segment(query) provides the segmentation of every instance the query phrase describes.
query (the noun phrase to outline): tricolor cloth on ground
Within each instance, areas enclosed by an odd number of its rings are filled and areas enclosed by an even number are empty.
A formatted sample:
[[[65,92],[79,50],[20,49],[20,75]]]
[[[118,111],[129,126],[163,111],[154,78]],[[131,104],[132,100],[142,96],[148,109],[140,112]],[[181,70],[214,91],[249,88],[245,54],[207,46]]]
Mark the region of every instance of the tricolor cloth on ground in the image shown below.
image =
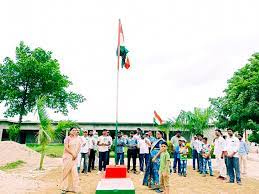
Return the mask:
[[[112,166],[110,165],[106,167],[106,171],[105,178],[101,179],[98,184],[96,190],[96,194],[114,194],[112,193],[121,194],[135,194],[135,189],[132,180],[129,178],[127,178],[127,171],[126,166]]]
[[[110,194],[114,193],[119,194],[135,194],[135,189],[133,183],[130,178],[118,178],[116,179],[101,179],[101,180],[98,184],[96,191],[96,194]]]

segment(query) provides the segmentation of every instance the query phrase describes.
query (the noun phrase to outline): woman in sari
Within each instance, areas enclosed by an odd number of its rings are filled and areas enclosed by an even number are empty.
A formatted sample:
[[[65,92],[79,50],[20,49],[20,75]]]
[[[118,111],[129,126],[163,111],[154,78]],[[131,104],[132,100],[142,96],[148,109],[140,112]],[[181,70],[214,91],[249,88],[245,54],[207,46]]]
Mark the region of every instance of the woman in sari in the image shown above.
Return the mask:
[[[77,170],[77,157],[80,150],[81,145],[81,141],[77,134],[77,130],[76,128],[72,128],[71,127],[69,136],[66,137],[64,141],[64,145],[63,164],[63,171],[62,175],[61,186],[62,194],[69,192],[80,193],[79,178],[79,176]]]
[[[162,132],[158,131],[157,130],[156,136],[157,140],[152,143],[150,153],[150,160],[146,168],[146,169],[143,181],[143,185],[145,185],[153,188],[154,189],[159,189],[159,173],[160,161],[160,157],[157,157],[155,161],[153,162],[152,163],[152,159],[156,156],[160,149],[161,144],[166,140],[163,139],[163,135]]]

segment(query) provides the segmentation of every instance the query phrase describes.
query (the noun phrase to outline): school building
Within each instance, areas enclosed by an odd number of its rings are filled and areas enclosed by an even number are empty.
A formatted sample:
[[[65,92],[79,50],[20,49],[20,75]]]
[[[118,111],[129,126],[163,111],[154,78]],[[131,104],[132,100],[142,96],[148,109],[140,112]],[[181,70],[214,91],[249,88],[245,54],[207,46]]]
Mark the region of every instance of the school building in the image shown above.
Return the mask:
[[[21,130],[19,140],[19,142],[23,144],[26,143],[36,143],[37,141],[37,134],[39,130],[39,122],[31,121],[23,121],[21,125]],[[113,137],[115,133],[115,123],[109,122],[77,122],[81,128],[89,130],[96,130],[101,136],[101,131],[104,129],[108,129]],[[129,134],[130,131],[136,131],[137,128],[141,128],[144,132],[150,130],[155,131],[159,129],[152,123],[119,123],[119,125],[118,129],[124,133]],[[17,122],[8,120],[0,120],[0,141],[4,141],[9,140],[9,139],[7,131],[11,125],[16,124],[17,124]],[[214,137],[214,129],[212,126],[212,128],[206,131],[204,135],[206,135],[211,141]],[[182,131],[182,136],[183,136],[188,140],[186,141],[190,141],[191,137],[191,135],[189,131]],[[176,129],[172,129],[172,131],[170,134],[170,139],[175,133]],[[58,122],[51,123],[55,126]]]

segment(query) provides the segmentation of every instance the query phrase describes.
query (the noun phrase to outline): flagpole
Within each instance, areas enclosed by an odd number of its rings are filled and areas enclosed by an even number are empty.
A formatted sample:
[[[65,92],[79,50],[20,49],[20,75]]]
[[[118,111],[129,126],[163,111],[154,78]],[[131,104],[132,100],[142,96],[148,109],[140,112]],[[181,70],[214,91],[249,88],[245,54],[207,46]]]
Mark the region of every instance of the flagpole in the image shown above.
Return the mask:
[[[115,134],[115,165],[116,167],[117,155],[117,151],[118,135],[118,116],[119,100],[119,77],[120,55],[120,36],[121,26],[121,22],[119,18],[118,31],[118,37],[117,54],[117,79],[116,96],[116,117]]]

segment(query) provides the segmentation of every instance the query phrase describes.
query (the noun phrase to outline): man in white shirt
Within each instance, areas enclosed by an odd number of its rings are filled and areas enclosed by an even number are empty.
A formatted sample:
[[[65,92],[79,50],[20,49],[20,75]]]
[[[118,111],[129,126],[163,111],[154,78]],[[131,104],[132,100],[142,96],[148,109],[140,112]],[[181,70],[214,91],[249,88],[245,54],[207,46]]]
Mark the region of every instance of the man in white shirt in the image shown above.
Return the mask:
[[[93,138],[96,144],[94,146],[95,156],[94,167],[98,166],[99,162],[99,154],[97,142],[98,142],[98,136],[99,138],[98,133],[95,129],[93,132]]]
[[[133,137],[137,142],[141,139],[142,131],[142,129],[141,128],[137,128],[136,132]],[[135,156],[139,158],[139,164],[141,162],[140,159],[141,161],[140,156],[140,151],[138,147],[137,148],[137,156]]]
[[[216,159],[216,163],[219,171],[219,175],[218,179],[225,180],[226,180],[226,168],[224,158],[224,154],[226,150],[226,141],[222,136],[222,132],[218,129],[215,130],[216,139],[215,137],[214,148],[214,154]]]
[[[235,178],[236,176],[236,181],[240,186],[241,182],[240,174],[239,157],[238,151],[239,149],[239,139],[233,135],[233,130],[229,128],[227,131],[229,136],[226,140],[226,150],[227,156],[226,154],[227,160],[227,165],[230,181],[229,179],[229,183],[234,183]]]
[[[192,142],[191,141],[192,154],[193,166],[193,170],[195,170],[196,168],[196,160],[197,162],[197,168],[198,170],[199,168],[198,156],[197,147],[198,141],[197,136],[194,136]]]
[[[110,139],[111,138],[108,138],[107,134],[107,130],[105,129],[103,129],[102,136],[98,137],[97,146],[98,144],[99,158],[99,170],[97,174],[100,174],[102,171],[103,170],[105,171],[106,169],[108,149],[111,144]]]
[[[132,137],[138,141],[141,139],[141,135],[142,131],[139,127],[138,129],[137,127],[136,134]]]
[[[80,168],[77,170],[80,170],[81,162],[83,158],[83,165],[84,163],[82,173],[83,173],[87,174],[88,168],[88,162],[90,150],[90,144],[88,135],[88,131],[87,130],[83,130],[83,136],[81,136],[81,140],[82,142],[80,151],[81,155],[80,159],[79,160],[79,164],[78,168]]]
[[[144,171],[144,160],[145,162],[145,166],[146,168],[150,159],[149,158],[149,146],[151,146],[151,144],[148,138],[144,135],[142,135],[138,142],[138,147],[140,151],[139,153],[140,165],[140,170],[142,175]]]
[[[94,170],[95,156],[96,152],[95,147],[97,143],[93,135],[93,131],[89,131],[89,144],[90,144],[89,146],[90,150],[89,159],[88,172],[91,172],[91,170]]]
[[[107,131],[107,135],[110,143],[111,141],[111,143],[108,147],[107,157],[107,161],[106,165],[109,165],[110,159],[110,151],[112,144],[113,141],[111,135],[110,136],[110,131]]]
[[[199,163],[198,167],[198,171],[201,175],[203,172],[203,160],[202,153],[203,141],[202,143],[203,136],[202,134],[198,134],[196,135],[197,137],[197,142],[196,146],[195,144],[198,155],[198,165]]]

